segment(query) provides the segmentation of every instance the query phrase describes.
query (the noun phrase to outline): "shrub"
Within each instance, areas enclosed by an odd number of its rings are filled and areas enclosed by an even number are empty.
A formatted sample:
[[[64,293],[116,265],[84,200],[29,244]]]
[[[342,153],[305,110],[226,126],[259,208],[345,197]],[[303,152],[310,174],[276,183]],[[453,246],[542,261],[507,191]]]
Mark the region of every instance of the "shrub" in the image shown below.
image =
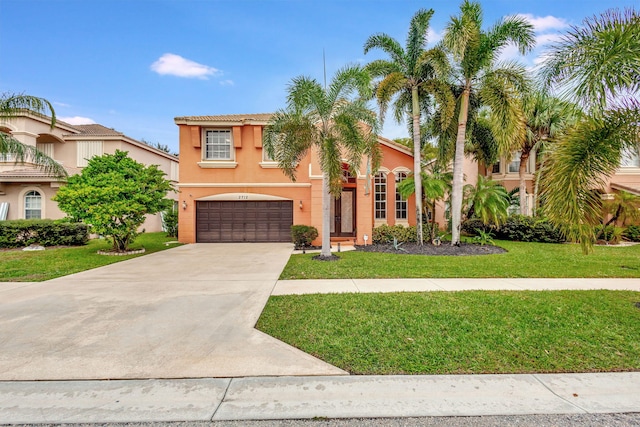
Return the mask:
[[[468,220],[462,225],[462,230],[471,235],[477,235],[476,230],[493,233],[495,238],[503,240],[510,240],[528,242],[557,243],[565,242],[566,238],[546,219],[519,215],[511,215],[505,223],[498,227],[483,224],[480,220],[474,219]]]
[[[174,207],[170,207],[165,211],[163,212],[162,217],[163,227],[166,232],[168,237],[178,237],[178,209]]]
[[[395,237],[398,242],[411,242],[415,243],[417,239],[417,230],[415,226],[405,227],[401,225],[396,225],[392,226],[386,225],[382,225],[373,229],[372,238],[372,243],[376,244],[377,243],[381,244],[392,243]],[[426,229],[422,231],[428,236]]]
[[[24,247],[34,244],[38,244],[42,246],[55,246],[59,245],[68,246],[74,246],[83,245],[87,243],[89,235],[88,225],[81,223],[58,222],[51,220],[10,220],[0,222],[0,247],[5,248],[15,248]]]
[[[598,241],[603,241],[609,244],[618,244],[622,240],[624,229],[620,227],[616,227],[613,225],[608,225],[606,226],[600,225],[595,228],[595,233]]]
[[[312,243],[318,236],[318,231],[315,227],[311,226],[303,225],[292,225],[291,230],[292,240],[294,244],[296,249],[300,249],[304,247],[309,247]]]
[[[640,226],[632,225],[625,229],[624,234],[623,232],[623,237],[631,241],[638,242],[640,242]]]

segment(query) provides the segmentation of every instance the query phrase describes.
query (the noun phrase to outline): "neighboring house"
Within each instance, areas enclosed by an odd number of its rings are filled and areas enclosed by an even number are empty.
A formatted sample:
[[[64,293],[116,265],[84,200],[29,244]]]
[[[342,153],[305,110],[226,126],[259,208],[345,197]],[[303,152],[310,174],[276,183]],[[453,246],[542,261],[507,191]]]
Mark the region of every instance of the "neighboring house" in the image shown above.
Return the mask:
[[[0,120],[0,131],[10,134],[16,139],[24,144],[35,146],[62,164],[70,176],[79,173],[91,157],[104,154],[113,154],[116,150],[127,151],[130,157],[141,163],[158,165],[166,174],[168,179],[177,182],[178,176],[178,159],[174,156],[143,143],[114,130],[98,124],[80,125],[72,125],[59,121],[51,129],[51,118],[35,113],[26,111],[13,118]],[[6,214],[0,219],[19,219],[40,218],[59,219],[66,215],[58,209],[57,203],[51,200],[63,182],[47,174],[30,164],[16,164],[12,156],[0,156],[0,214]],[[143,225],[146,231],[160,231],[163,226],[159,215],[151,215]],[[167,197],[177,199],[176,193],[169,193]]]
[[[602,196],[603,199],[612,199],[614,193],[620,191],[626,191],[636,195],[640,195],[640,156],[638,150],[631,152],[626,152],[623,156],[621,160],[620,166],[612,176],[605,181],[605,187]],[[486,176],[490,176],[495,180],[501,182],[505,187],[509,191],[519,187],[519,178],[520,152],[514,152],[512,158],[503,158],[493,166],[491,171],[487,170],[484,166],[479,165],[478,169],[479,173]],[[529,214],[532,214],[536,167],[540,167],[536,162],[536,154],[534,150],[530,155],[526,168],[527,210]],[[471,162],[467,157],[466,161]]]
[[[322,235],[322,174],[315,151],[309,154],[297,166],[296,182],[292,182],[262,148],[262,136],[271,114],[176,117],[175,122],[179,127],[180,140],[179,215],[179,240],[184,243],[205,242],[291,242],[290,225],[299,224],[315,226]],[[351,176],[345,163],[342,195],[331,204],[331,237],[333,241],[345,241],[363,244],[365,234],[371,244],[372,227],[383,224],[415,224],[415,205],[413,197],[404,201],[396,191],[396,183],[406,178],[411,171],[413,160],[410,150],[390,140],[379,138],[383,156],[382,164],[378,171],[368,171],[365,158],[357,176]],[[318,238],[314,244],[321,244]]]

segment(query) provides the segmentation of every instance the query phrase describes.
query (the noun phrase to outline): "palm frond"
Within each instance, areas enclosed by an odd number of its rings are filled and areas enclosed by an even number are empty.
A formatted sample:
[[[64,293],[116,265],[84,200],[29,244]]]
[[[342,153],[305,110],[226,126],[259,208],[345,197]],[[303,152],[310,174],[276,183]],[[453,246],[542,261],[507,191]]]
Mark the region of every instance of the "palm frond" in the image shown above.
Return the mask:
[[[16,114],[23,110],[27,110],[52,117],[51,118],[50,128],[54,128],[56,121],[55,111],[51,103],[47,100],[43,98],[20,94],[3,93],[0,97],[0,118],[12,118],[16,116]]]
[[[67,172],[62,165],[55,160],[43,153],[34,146],[21,143],[10,135],[0,131],[0,154],[5,155],[11,155],[14,159],[16,164],[32,164],[46,173],[62,180],[68,176]]]
[[[541,196],[546,214],[561,230],[571,240],[580,242],[585,253],[589,252],[595,240],[593,227],[599,223],[602,207],[597,190],[604,188],[607,179],[620,164],[621,153],[626,149],[637,149],[639,136],[638,119],[640,115],[640,103],[632,102],[623,109],[605,111],[604,115],[592,115],[583,117],[563,134],[550,153],[541,180]]]
[[[543,66],[541,75],[547,85],[559,85],[565,97],[578,100],[583,105],[591,109],[604,110],[611,100],[623,95],[638,93],[640,89],[640,80],[637,73],[640,68],[640,13],[630,7],[623,12],[616,10],[609,10],[601,14],[584,20],[581,27],[575,26],[562,36],[560,41],[550,46],[545,53],[546,60]]]
[[[407,70],[412,72],[417,69],[418,59],[425,49],[427,42],[427,33],[430,21],[434,13],[434,9],[419,9],[414,15],[411,20],[405,48],[407,60]]]
[[[378,33],[369,37],[364,44],[364,54],[368,53],[371,49],[378,48],[388,54],[393,62],[400,64],[403,68],[406,67],[406,62],[405,53],[401,45],[394,39],[388,35],[383,33]]]

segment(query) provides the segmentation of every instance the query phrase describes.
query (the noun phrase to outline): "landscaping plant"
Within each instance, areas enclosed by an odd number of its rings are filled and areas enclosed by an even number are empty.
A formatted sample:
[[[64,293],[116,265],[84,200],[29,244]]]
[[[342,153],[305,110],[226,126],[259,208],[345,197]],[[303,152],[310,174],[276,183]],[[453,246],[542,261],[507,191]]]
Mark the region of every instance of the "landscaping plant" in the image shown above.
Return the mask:
[[[81,173],[70,177],[67,185],[60,188],[53,200],[57,202],[60,209],[74,221],[81,221],[92,226],[92,232],[111,239],[113,251],[127,251],[130,244],[138,234],[138,228],[145,222],[146,215],[159,213],[169,208],[173,202],[166,198],[167,192],[174,191],[170,182],[165,178],[165,174],[156,165],[146,166],[128,157],[126,152],[118,150],[113,154],[93,157]]]

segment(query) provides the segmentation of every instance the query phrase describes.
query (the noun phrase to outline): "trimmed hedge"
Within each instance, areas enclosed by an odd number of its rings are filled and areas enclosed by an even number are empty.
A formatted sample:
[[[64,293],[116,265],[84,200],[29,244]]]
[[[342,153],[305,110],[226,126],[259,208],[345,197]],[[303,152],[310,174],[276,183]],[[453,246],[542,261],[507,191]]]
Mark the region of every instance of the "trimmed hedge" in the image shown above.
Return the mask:
[[[396,225],[392,226],[386,225],[382,225],[373,229],[372,238],[372,244],[381,244],[392,243],[395,237],[398,242],[417,242],[417,231],[415,226],[405,227],[401,225]],[[426,228],[422,231],[427,234]]]
[[[566,239],[547,219],[530,217],[521,215],[511,215],[504,224],[498,227],[482,223],[482,221],[475,219],[467,220],[462,226],[462,230],[468,234],[473,235],[477,235],[476,228],[485,232],[491,232],[496,239],[529,242],[556,243],[564,243]]]
[[[87,244],[89,237],[89,228],[86,224],[80,223],[68,223],[56,222],[52,220],[10,220],[6,221],[0,221],[0,248],[17,248],[24,247],[34,244],[38,244],[42,246],[55,246],[59,245],[68,246],[77,246]]]
[[[310,247],[312,243],[318,236],[318,232],[316,228],[312,226],[302,225],[292,225],[291,230],[292,240],[295,246],[295,249],[301,249],[304,247]]]

